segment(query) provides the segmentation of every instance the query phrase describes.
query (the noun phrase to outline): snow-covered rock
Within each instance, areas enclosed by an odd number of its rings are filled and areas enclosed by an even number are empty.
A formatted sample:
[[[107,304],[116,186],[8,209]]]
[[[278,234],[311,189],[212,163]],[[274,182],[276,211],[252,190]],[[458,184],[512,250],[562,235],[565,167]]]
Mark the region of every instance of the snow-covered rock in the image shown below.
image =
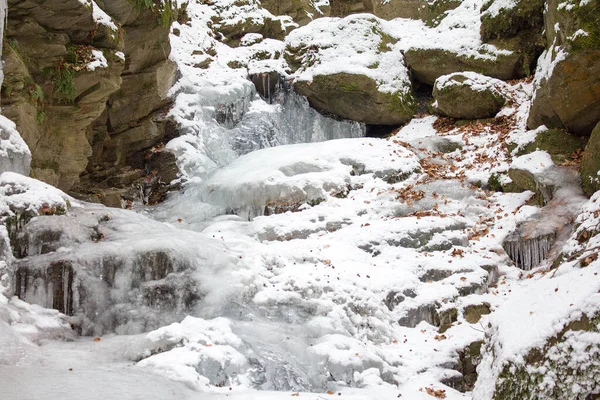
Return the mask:
[[[384,124],[391,125],[404,123],[414,115],[416,105],[412,92],[411,83],[402,53],[396,45],[397,40],[386,32],[383,20],[364,14],[343,18],[320,18],[301,28],[294,30],[286,39],[286,59],[294,71],[295,89],[308,98],[312,106],[325,112],[346,118],[371,124]]]
[[[434,83],[433,96],[435,100],[434,105],[434,109],[439,113],[446,116],[459,119],[474,119],[494,117],[506,102],[508,86],[502,81],[472,72],[462,72],[439,77]]]

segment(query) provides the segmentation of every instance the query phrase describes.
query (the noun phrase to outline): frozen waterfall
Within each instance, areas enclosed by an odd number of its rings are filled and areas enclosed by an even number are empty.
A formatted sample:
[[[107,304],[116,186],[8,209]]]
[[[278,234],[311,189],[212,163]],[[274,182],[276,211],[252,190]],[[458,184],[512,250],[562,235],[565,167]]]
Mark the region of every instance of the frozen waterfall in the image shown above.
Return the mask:
[[[323,115],[311,108],[306,98],[296,93],[290,85],[283,81],[274,86],[274,92],[268,92],[269,97],[265,99],[261,98],[250,80],[239,80],[224,87],[203,87],[201,93],[180,93],[176,101],[174,116],[181,123],[184,134],[167,145],[177,156],[180,169],[190,178],[205,178],[212,170],[227,165],[241,155],[260,149],[290,144],[318,142],[335,139],[364,137],[367,129],[364,124],[352,121],[334,119]]]

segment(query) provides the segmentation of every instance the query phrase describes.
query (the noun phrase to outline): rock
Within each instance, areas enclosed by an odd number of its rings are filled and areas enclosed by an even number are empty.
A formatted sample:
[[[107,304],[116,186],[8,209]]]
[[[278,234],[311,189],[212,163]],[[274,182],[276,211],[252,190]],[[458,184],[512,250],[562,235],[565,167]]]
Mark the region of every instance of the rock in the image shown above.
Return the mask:
[[[477,367],[481,361],[481,350],[483,345],[483,341],[475,341],[460,351],[458,351],[459,360],[456,366],[456,371],[460,372],[461,376],[459,379],[453,379],[445,384],[461,392],[472,391],[478,376],[477,371]]]
[[[392,20],[396,18],[419,19],[423,21],[430,26],[436,26],[443,17],[447,11],[454,9],[460,5],[462,1],[456,0],[440,0],[433,2],[428,2],[424,0],[393,0],[389,1],[367,0],[331,0],[331,17],[345,17],[352,14],[363,13],[370,13],[380,18],[388,20]]]
[[[548,11],[545,18],[545,25],[548,48],[539,61],[534,82],[536,89],[528,120],[528,128],[533,129],[545,124],[548,128],[565,128],[571,133],[579,135],[589,135],[600,119],[600,31],[598,22],[600,18],[600,8],[597,0],[587,2],[571,7],[560,6],[559,1],[553,0],[548,3]]]
[[[368,124],[397,125],[407,122],[415,113],[415,105],[411,93],[406,96],[399,91],[393,94],[380,92],[376,81],[366,76],[352,74],[340,73],[338,74],[317,76],[310,82],[298,82],[294,86],[297,92],[307,97],[312,107],[327,113],[340,117]]]
[[[481,303],[483,304],[471,305],[464,308],[463,313],[465,319],[468,323],[475,324],[480,320],[482,315],[490,314],[490,304],[486,303]]]
[[[441,76],[457,72],[466,71],[475,71],[494,78],[505,80],[519,78],[525,75],[522,69],[523,60],[521,55],[517,53],[508,51],[489,53],[484,46],[477,51],[478,54],[471,56],[457,53],[444,49],[433,49],[411,48],[404,52],[406,63],[410,69],[414,78],[419,81],[428,85],[433,85],[434,81]]]
[[[548,129],[538,128],[535,140],[518,151],[516,155],[521,155],[531,153],[537,150],[543,150],[550,154],[552,159],[555,164],[561,164],[568,160],[572,160],[574,155],[586,146],[586,142],[584,138],[569,134],[566,130],[556,129]]]
[[[527,123],[530,129],[534,129],[544,124],[550,128],[566,129],[573,134],[582,135],[589,135],[600,119],[600,58],[600,50],[593,50],[581,50],[558,61],[550,77],[541,79],[535,93]]]
[[[599,122],[594,129],[586,146],[581,162],[580,173],[583,189],[586,195],[591,196],[592,194],[600,189],[600,122]]]
[[[505,103],[507,99],[502,90],[506,88],[505,82],[472,72],[463,72],[443,76],[437,79],[434,84],[433,95],[435,100],[434,104],[434,108],[437,113],[446,116],[459,119],[475,119],[486,118],[495,116]]]
[[[407,70],[400,50],[392,45],[397,41],[384,32],[380,19],[367,15],[357,15],[339,19],[321,18],[304,27],[297,29],[286,38],[286,60],[295,72],[295,88],[297,92],[307,97],[311,105],[318,110],[344,118],[369,124],[384,125],[397,125],[407,121],[415,114],[416,104]]]
[[[166,95],[175,78],[175,65],[170,61],[169,24],[178,15],[175,6],[154,4],[150,7],[137,7],[128,0],[99,1],[91,7],[78,0],[54,1],[33,1],[11,0],[6,32],[6,39],[9,45],[5,46],[6,80],[2,92],[3,112],[16,123],[24,139],[32,148],[32,175],[61,188],[77,191],[79,197],[97,201],[96,193],[112,205],[121,204],[121,194],[131,200],[131,186],[137,185],[130,180],[136,176],[145,185],[146,174],[152,174],[155,169],[133,174],[130,163],[166,138],[174,136],[172,126],[168,129],[164,117],[159,116],[170,102]],[[117,187],[112,191],[108,180],[100,182],[95,178],[102,175]],[[101,67],[91,68],[86,67],[94,59]],[[93,19],[106,11],[103,23]],[[165,182],[153,174],[147,181]],[[89,179],[88,170],[94,170],[95,179]]]
[[[366,10],[380,18],[391,20],[397,18],[420,19],[430,26],[436,26],[443,17],[447,11],[454,9],[460,5],[462,1],[456,0],[440,0],[433,2],[428,2],[424,0],[394,0],[385,2],[376,0],[364,0]]]
[[[290,16],[295,22],[301,26],[303,26],[307,24],[315,18],[330,16],[331,7],[327,4],[317,4],[314,2],[307,0],[294,1],[292,0],[261,0],[261,6],[276,16],[285,15]]]

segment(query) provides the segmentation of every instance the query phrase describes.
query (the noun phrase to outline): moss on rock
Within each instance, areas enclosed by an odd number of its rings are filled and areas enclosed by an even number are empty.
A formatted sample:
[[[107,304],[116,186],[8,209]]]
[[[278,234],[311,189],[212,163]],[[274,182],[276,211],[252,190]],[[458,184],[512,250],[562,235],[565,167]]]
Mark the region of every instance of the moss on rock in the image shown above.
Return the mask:
[[[583,190],[589,196],[600,189],[600,123],[598,123],[593,131],[585,149],[581,163],[580,172]]]
[[[524,363],[518,364],[512,362],[504,365],[495,385],[494,400],[511,400],[516,399],[525,400],[548,399],[595,399],[600,395],[600,345],[598,341],[587,340],[582,343],[578,340],[581,335],[591,335],[599,337],[600,316],[589,317],[585,315],[565,326],[559,334],[548,339],[542,348],[532,349],[525,358]],[[586,358],[572,356],[574,352],[585,352]],[[582,344],[586,349],[581,349]]]
[[[394,93],[379,92],[377,83],[367,76],[347,73],[339,73],[335,74],[315,76],[312,82],[300,81],[294,85],[297,92],[307,97],[313,108],[344,118],[371,124],[395,125],[407,122],[414,114],[416,110],[416,102],[411,92],[403,93],[399,91]]]
[[[573,154],[585,147],[586,141],[584,138],[569,134],[569,133],[564,130],[556,129],[550,129],[538,133],[534,141],[518,151],[516,155],[521,155],[531,153],[538,149],[548,152],[555,164],[561,164],[566,161],[572,159]]]

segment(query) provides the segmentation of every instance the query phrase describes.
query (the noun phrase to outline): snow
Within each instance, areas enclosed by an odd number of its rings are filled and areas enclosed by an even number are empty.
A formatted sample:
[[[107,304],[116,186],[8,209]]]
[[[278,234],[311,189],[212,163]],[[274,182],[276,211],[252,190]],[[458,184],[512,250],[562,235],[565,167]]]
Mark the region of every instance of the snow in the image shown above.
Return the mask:
[[[39,210],[46,208],[56,208],[61,207],[66,210],[73,206],[77,206],[79,203],[69,196],[57,189],[40,181],[12,172],[5,172],[0,175],[0,216],[11,216],[17,212],[32,212],[36,215]]]
[[[491,17],[495,17],[505,10],[510,10],[516,7],[519,1],[515,0],[494,0],[484,13],[490,15]]]
[[[537,150],[537,151],[514,158],[511,167],[517,169],[527,171],[534,175],[544,174],[554,167],[554,163],[551,158],[549,154],[545,151]]]
[[[245,34],[246,39],[241,47],[231,47],[225,43],[217,40],[212,19],[219,19],[221,24],[232,25],[244,18],[260,23],[266,19],[278,20],[255,2],[237,4],[228,0],[210,5],[190,2],[186,10],[192,20],[187,24],[174,23],[173,27],[180,31],[179,36],[171,35],[172,50],[171,57],[177,64],[182,76],[171,91],[176,100],[171,114],[182,127],[183,135],[167,144],[167,148],[176,154],[178,165],[186,179],[205,179],[214,169],[228,164],[241,155],[258,149],[285,144],[313,142],[339,138],[364,136],[365,131],[364,124],[328,119],[309,107],[307,100],[300,97],[284,85],[271,98],[269,104],[257,95],[253,84],[248,79],[250,73],[264,73],[274,71],[285,77],[283,56],[284,42],[268,38],[258,41],[257,34]],[[238,63],[244,68],[231,68],[227,65],[233,62]],[[197,68],[202,62],[210,62],[207,68]]]
[[[86,66],[87,69],[91,71],[95,71],[97,67],[98,68],[108,68],[108,63],[102,51],[98,50],[91,50],[92,55],[92,59]]]
[[[490,91],[495,94],[502,95],[508,91],[509,85],[500,80],[470,71],[459,72],[441,76],[435,81],[434,86],[438,90],[442,90],[451,86],[458,86],[462,85],[469,86],[472,90],[481,92],[486,91]],[[460,79],[454,79],[458,77],[460,77]]]
[[[561,46],[556,45],[556,37],[551,46],[543,52],[539,58],[534,77],[534,84],[537,90],[543,83],[550,78],[556,65],[565,59],[568,54]]]

